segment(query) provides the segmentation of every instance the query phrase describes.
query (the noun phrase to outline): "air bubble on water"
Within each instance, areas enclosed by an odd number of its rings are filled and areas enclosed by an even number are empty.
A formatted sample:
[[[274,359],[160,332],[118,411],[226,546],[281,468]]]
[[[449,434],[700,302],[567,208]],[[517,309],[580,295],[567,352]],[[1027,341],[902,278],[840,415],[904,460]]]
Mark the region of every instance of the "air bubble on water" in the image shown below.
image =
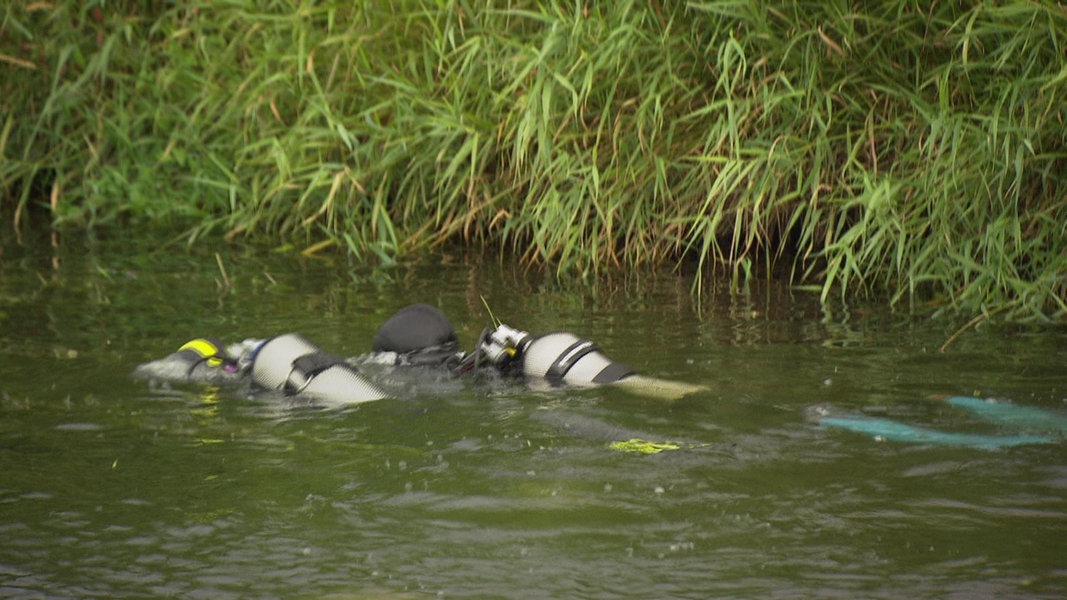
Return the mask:
[[[670,552],[689,551],[694,549],[694,542],[677,542],[669,545]]]
[[[400,460],[397,465],[399,470],[403,470],[402,471],[407,469],[407,462],[404,460]]]
[[[613,486],[609,483],[605,483],[603,488],[605,493],[609,493],[613,490]]]
[[[661,486],[656,485],[654,489],[654,493],[660,495],[665,493],[665,489]]]

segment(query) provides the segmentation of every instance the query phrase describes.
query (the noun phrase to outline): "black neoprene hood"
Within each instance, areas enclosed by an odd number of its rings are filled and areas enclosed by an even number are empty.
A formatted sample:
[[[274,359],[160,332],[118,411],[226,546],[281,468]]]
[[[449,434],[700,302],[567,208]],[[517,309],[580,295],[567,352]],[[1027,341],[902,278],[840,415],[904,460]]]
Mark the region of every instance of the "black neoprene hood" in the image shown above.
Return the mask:
[[[427,304],[414,304],[402,308],[381,325],[375,337],[372,350],[379,352],[391,351],[403,354],[434,347],[455,347],[459,342],[452,325],[444,314],[437,308]]]

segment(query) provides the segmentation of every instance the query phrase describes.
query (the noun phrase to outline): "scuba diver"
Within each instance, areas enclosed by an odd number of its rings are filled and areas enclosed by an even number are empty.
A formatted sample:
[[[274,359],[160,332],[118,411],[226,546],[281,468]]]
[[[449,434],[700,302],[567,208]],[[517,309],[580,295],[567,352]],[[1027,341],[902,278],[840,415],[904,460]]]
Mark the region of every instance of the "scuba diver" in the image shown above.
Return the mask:
[[[484,329],[473,352],[460,351],[457,336],[449,320],[439,309],[427,304],[413,304],[400,309],[380,326],[373,341],[371,353],[348,359],[327,353],[299,333],[288,333],[265,339],[251,339],[227,346],[209,338],[194,339],[166,358],[138,366],[134,376],[173,383],[200,382],[215,384],[250,382],[255,390],[278,390],[288,396],[306,398],[330,405],[347,405],[378,400],[391,396],[380,382],[376,382],[365,373],[383,367],[415,372],[420,369],[456,376],[487,373],[555,386],[578,386],[619,385],[640,394],[673,399],[705,388],[698,386],[641,376],[626,366],[605,356],[594,343],[566,331],[535,335],[501,323]]]

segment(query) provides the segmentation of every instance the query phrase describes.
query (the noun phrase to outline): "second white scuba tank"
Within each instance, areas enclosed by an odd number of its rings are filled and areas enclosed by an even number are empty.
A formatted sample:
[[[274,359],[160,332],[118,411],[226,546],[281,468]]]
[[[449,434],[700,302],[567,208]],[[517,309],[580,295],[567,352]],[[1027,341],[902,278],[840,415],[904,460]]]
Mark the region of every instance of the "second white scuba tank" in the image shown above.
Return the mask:
[[[524,374],[529,377],[543,378],[554,384],[585,385],[594,385],[614,383],[634,373],[630,368],[607,357],[590,341],[580,338],[570,332],[553,332],[530,339],[523,350],[522,358]]]
[[[677,399],[693,393],[707,391],[704,386],[658,379],[640,375],[625,365],[608,358],[591,342],[568,332],[556,332],[537,336],[500,324],[496,329],[483,332],[477,355],[504,372],[520,372],[530,380],[541,380],[553,385],[591,386],[609,384],[643,396],[669,400]]]
[[[271,390],[279,390],[290,396],[306,396],[336,404],[353,404],[378,400],[386,397],[385,393],[359,373],[341,358],[327,353],[299,334],[289,333],[270,338],[262,342],[254,352],[251,371],[253,382],[260,387]]]
[[[479,349],[489,362],[499,369],[507,371],[517,367],[526,377],[545,380],[554,385],[594,385],[615,383],[633,374],[631,369],[608,358],[591,342],[568,332],[556,332],[537,336],[500,324],[496,329],[483,333]]]

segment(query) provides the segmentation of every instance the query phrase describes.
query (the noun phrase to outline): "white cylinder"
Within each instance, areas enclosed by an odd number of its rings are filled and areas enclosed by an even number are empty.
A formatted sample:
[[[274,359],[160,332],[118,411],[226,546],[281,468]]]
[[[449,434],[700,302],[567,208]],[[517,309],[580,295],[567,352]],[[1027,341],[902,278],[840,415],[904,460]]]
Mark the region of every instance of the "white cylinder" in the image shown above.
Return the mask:
[[[556,383],[564,383],[572,385],[589,385],[611,383],[629,375],[632,371],[620,364],[613,361],[596,349],[592,342],[580,338],[568,332],[558,332],[543,335],[532,340],[525,349],[523,356],[523,373],[529,377],[545,378]]]
[[[347,364],[338,364],[314,375],[299,394],[305,395],[339,404],[353,404],[378,400],[386,397],[385,393]]]
[[[292,374],[294,361],[302,356],[322,351],[300,334],[288,333],[265,340],[255,352],[252,365],[252,379],[255,384],[266,389],[275,390],[282,390]]]
[[[385,393],[358,373],[348,364],[341,362],[330,366],[316,373],[304,373],[295,363],[303,357],[322,353],[321,349],[299,334],[291,333],[268,339],[256,350],[252,366],[252,379],[257,386],[272,390],[281,390],[291,395],[310,396],[332,402],[349,404],[376,400],[386,397]]]

